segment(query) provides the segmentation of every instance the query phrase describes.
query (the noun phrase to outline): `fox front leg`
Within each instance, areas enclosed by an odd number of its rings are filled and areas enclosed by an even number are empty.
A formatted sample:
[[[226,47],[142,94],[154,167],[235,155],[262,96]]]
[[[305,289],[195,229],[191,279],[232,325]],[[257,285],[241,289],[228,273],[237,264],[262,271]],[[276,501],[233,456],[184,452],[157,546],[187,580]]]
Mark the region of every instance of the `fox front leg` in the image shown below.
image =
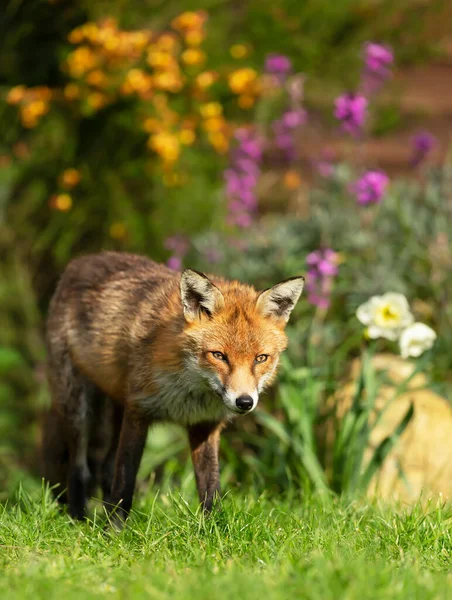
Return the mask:
[[[137,473],[139,468],[146,440],[149,425],[149,421],[141,417],[126,409],[123,418],[118,448],[116,456],[114,476],[111,493],[109,510],[112,516],[113,523],[120,526],[126,519],[131,509]]]
[[[219,471],[219,463],[218,456],[220,436],[221,430],[223,426],[221,423],[205,422],[188,427],[188,434],[191,450],[192,459],[200,502],[201,502],[205,511],[210,512],[212,508],[214,500],[220,494]]]

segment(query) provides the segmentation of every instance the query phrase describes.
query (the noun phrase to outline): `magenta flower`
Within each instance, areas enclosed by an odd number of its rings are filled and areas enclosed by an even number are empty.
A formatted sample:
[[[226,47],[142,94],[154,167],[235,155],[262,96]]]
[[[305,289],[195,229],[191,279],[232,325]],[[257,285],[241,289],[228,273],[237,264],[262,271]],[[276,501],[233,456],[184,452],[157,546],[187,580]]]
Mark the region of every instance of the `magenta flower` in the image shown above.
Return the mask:
[[[323,249],[310,253],[306,258],[306,262],[309,268],[307,273],[306,284],[308,295],[308,301],[312,304],[320,308],[327,309],[330,303],[330,299],[334,278],[338,273],[338,257],[337,253],[330,249]]]
[[[292,65],[290,60],[287,56],[276,54],[268,54],[265,61],[265,71],[270,74],[277,75],[281,75],[285,76],[289,74],[292,69]]]
[[[288,128],[291,129],[298,127],[306,122],[306,112],[301,109],[296,110],[290,110],[284,113],[282,119],[283,124]]]
[[[358,204],[363,205],[375,204],[379,203],[382,199],[389,183],[389,178],[383,171],[368,171],[351,186],[351,190],[356,196]]]
[[[175,256],[173,256],[168,259],[167,264],[168,267],[173,270],[180,270],[182,266],[182,261],[181,257]]]
[[[326,147],[321,153],[320,157],[316,159],[313,159],[311,163],[313,167],[321,177],[330,178],[334,175],[335,171],[334,161],[336,158],[334,151]]]
[[[243,128],[237,131],[235,136],[239,143],[231,154],[229,168],[225,170],[224,175],[226,186],[226,194],[228,201],[228,223],[243,228],[247,228],[252,224],[253,216],[257,208],[257,197],[255,191],[260,173],[260,163],[263,152],[263,144],[261,139],[251,130]]]
[[[351,93],[347,93],[335,99],[335,106],[334,115],[341,123],[342,129],[353,136],[358,136],[361,132],[366,119],[368,102],[366,98],[362,95]]]
[[[394,60],[394,54],[390,47],[380,44],[372,42],[367,42],[364,47],[364,66],[362,78],[362,89],[365,94],[375,93],[381,86],[391,75],[391,70]]]
[[[164,244],[165,248],[172,251],[172,256],[168,259],[167,264],[168,267],[174,270],[179,270],[182,265],[182,260],[188,251],[189,247],[189,242],[187,238],[180,234],[176,234],[167,238]]]
[[[436,145],[437,145],[438,141],[434,135],[427,131],[421,131],[416,134],[412,139],[413,152],[413,156],[411,160],[411,164],[416,167],[422,162]]]
[[[378,77],[383,78],[387,78],[394,61],[394,56],[391,48],[377,43],[369,42],[365,43],[364,56],[364,62],[366,71],[373,74]]]

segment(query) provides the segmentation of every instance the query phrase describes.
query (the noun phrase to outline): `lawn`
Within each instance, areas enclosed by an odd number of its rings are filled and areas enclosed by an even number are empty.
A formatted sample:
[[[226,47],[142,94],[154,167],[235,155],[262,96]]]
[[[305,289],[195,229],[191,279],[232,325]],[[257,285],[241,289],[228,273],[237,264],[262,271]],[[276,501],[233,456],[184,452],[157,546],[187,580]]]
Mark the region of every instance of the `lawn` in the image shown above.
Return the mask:
[[[32,500],[24,493],[1,508],[0,545],[1,549],[0,588],[3,598],[65,598],[176,598],[273,599],[300,598],[325,599],[404,598],[446,598],[451,596],[452,506],[431,503],[421,508],[387,507],[367,501],[347,503],[343,500],[323,502],[317,499],[304,500],[294,495],[290,498],[247,496],[235,491],[224,498],[222,511],[205,520],[195,511],[196,503],[186,503],[178,494],[157,496],[150,492],[140,500],[124,531],[119,534],[106,532],[99,511],[90,522],[73,524],[68,516],[59,512],[45,493],[41,499]]]

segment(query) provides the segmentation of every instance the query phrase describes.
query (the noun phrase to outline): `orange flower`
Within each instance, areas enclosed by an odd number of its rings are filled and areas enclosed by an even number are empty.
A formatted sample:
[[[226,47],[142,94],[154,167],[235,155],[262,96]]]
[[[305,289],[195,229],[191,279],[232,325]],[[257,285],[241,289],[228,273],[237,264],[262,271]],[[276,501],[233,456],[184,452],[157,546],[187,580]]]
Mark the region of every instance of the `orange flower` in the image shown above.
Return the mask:
[[[161,156],[164,161],[170,163],[177,161],[180,153],[180,144],[179,140],[175,135],[168,132],[161,132],[152,135],[150,138],[148,143],[151,149]]]
[[[42,116],[48,112],[49,108],[48,103],[42,100],[35,100],[21,107],[21,119],[24,126],[28,128],[32,128],[36,126],[39,120]]]
[[[223,113],[223,108],[221,104],[217,102],[209,102],[201,105],[199,109],[200,113],[203,118],[217,117]]]
[[[103,87],[107,82],[107,78],[104,72],[103,73],[100,69],[96,69],[88,74],[86,79],[87,83],[93,86],[99,87]]]
[[[157,131],[161,130],[162,126],[162,122],[159,120],[155,118],[146,118],[143,124],[143,128],[146,132],[151,133],[157,132]]]
[[[168,71],[166,72],[158,73],[153,77],[154,84],[156,88],[161,90],[173,92],[177,92],[181,90],[184,83],[182,77],[178,71]]]
[[[23,85],[19,85],[10,89],[9,91],[6,99],[7,103],[14,105],[19,103],[24,99],[26,91],[26,87]]]
[[[195,80],[195,84],[200,88],[205,89],[209,87],[218,80],[218,74],[213,71],[205,71],[196,76]]]
[[[204,52],[198,49],[194,48],[189,48],[182,53],[181,58],[184,63],[191,66],[200,65],[206,60],[206,56]]]
[[[97,66],[98,58],[88,46],[80,46],[69,55],[66,62],[70,74],[75,77],[81,77],[88,71]]]
[[[249,68],[243,68],[235,71],[230,74],[228,80],[229,86],[234,93],[239,94],[244,94],[254,89],[258,76],[257,72],[253,69]]]
[[[178,41],[176,35],[171,33],[162,33],[157,39],[155,44],[157,48],[163,51],[169,52],[171,53],[175,51],[178,45]]]
[[[216,151],[220,154],[225,154],[229,149],[229,141],[225,134],[221,132],[209,132],[208,137],[209,141]]]
[[[294,190],[299,188],[301,184],[301,178],[299,174],[295,171],[293,170],[287,170],[284,176],[284,184],[288,190]]]
[[[60,177],[60,182],[64,187],[71,188],[76,186],[80,182],[81,178],[80,172],[72,167],[68,169],[64,170]]]
[[[152,85],[152,78],[146,73],[143,70],[136,68],[130,70],[127,74],[124,82],[121,88],[121,91],[126,94],[137,93],[143,93],[149,91]]]
[[[205,12],[199,11],[196,12],[192,11],[187,11],[174,18],[171,22],[171,27],[177,31],[185,31],[191,29],[200,29],[203,25],[206,20],[207,16]]]
[[[70,210],[73,204],[71,196],[66,193],[53,196],[50,200],[49,204],[51,208],[58,210],[62,212],[66,212]]]
[[[200,30],[190,30],[185,34],[184,39],[187,45],[192,46],[199,46],[205,38],[205,34]]]
[[[80,97],[80,87],[74,83],[70,83],[65,86],[65,87],[63,92],[66,99],[70,101],[76,99]]]
[[[99,92],[91,92],[87,97],[87,102],[90,108],[96,111],[100,109],[107,104],[107,97],[103,94]]]
[[[213,117],[205,120],[203,124],[203,127],[206,131],[211,132],[218,132],[224,129],[226,123],[223,117]]]
[[[240,108],[247,109],[251,108],[254,105],[255,101],[255,97],[248,95],[240,95],[238,99],[238,104]]]
[[[182,129],[180,132],[179,137],[181,144],[188,146],[190,146],[194,143],[196,139],[196,135],[193,130],[189,129]]]

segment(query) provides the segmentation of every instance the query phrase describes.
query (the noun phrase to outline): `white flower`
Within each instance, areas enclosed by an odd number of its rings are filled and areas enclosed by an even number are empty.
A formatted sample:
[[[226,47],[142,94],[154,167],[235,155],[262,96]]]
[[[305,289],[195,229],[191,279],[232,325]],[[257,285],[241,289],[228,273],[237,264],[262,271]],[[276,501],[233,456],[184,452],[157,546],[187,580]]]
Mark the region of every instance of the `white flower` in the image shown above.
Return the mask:
[[[399,341],[402,358],[414,357],[418,357],[425,351],[432,347],[437,336],[435,332],[428,326],[420,322],[415,322],[404,330],[401,335]]]
[[[413,323],[414,319],[412,314],[406,297],[401,294],[392,292],[388,292],[381,296],[373,296],[365,303],[359,306],[357,310],[356,315],[360,322],[368,327],[368,336],[373,339],[382,337],[393,341],[397,339],[404,328]]]

